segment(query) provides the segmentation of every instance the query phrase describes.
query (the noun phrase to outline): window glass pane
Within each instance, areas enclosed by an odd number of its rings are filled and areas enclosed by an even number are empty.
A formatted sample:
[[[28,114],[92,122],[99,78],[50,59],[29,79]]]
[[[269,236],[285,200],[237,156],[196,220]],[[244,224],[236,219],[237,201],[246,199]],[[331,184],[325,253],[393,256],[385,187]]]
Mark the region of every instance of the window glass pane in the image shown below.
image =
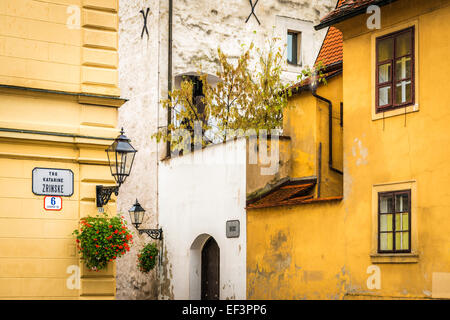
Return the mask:
[[[395,241],[396,250],[408,250],[409,248],[409,233],[407,232],[398,232],[400,233],[396,233],[395,238],[396,243]]]
[[[377,48],[378,52],[378,62],[388,60],[393,58],[393,38],[390,38],[379,41],[378,42]]]
[[[386,86],[388,87],[379,88],[378,99],[378,106],[382,106],[391,104],[391,86]]]
[[[404,249],[406,250],[410,249],[409,238],[409,232],[404,232],[402,233],[403,243]]]
[[[404,212],[409,211],[409,209],[408,194],[400,194],[396,195],[396,201],[395,205],[396,209],[395,208],[396,212]]]
[[[297,34],[293,33],[288,33],[287,40],[287,59],[289,63],[297,64]]]
[[[381,195],[380,198],[380,213],[393,213],[394,211],[393,203],[393,199],[392,195]]]
[[[396,57],[399,57],[404,55],[411,54],[412,48],[411,43],[412,37],[412,33],[411,31],[400,35],[396,37]]]
[[[406,56],[396,60],[395,65],[395,76],[396,80],[399,80],[407,78],[411,78],[411,57]]]
[[[380,236],[380,250],[393,250],[393,234],[391,233],[381,233]]]
[[[380,216],[380,231],[392,231],[392,225],[393,215],[391,214],[383,214],[381,215]]]
[[[395,88],[395,104],[400,104],[405,103],[411,101],[411,80],[404,80],[406,81],[397,82]]]
[[[397,213],[399,214],[395,214],[395,230],[398,231],[408,231],[409,229],[409,220],[408,213]]]
[[[402,230],[409,231],[409,214],[407,213],[402,213]]]
[[[378,75],[378,82],[381,83],[391,81],[391,65],[389,62],[388,64],[384,64],[379,66]]]

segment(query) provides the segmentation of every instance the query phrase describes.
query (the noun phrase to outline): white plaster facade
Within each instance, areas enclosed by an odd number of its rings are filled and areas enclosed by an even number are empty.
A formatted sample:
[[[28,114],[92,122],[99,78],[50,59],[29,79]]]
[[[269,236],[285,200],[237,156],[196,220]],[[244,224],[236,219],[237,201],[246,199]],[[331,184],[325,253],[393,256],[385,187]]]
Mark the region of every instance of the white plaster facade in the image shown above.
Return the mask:
[[[246,175],[246,139],[240,139],[223,144],[214,145],[201,150],[183,156],[165,160],[160,165],[160,177],[158,186],[159,190],[159,206],[160,214],[159,221],[164,231],[164,246],[166,251],[163,256],[167,263],[173,289],[160,298],[187,299],[200,299],[201,249],[206,240],[211,236],[215,239],[220,249],[220,299],[246,299],[246,231],[245,227]],[[226,238],[226,224],[227,220],[240,220],[240,234],[238,238]]]
[[[206,171],[211,177],[223,174],[244,174],[234,178],[235,184],[223,188],[234,187],[245,180],[245,173],[233,168],[217,168],[218,172],[206,167],[191,168],[187,166],[176,167],[179,159],[169,161],[170,165],[162,163],[158,166],[159,161],[166,156],[165,143],[158,144],[150,137],[158,128],[167,124],[167,111],[160,108],[159,100],[167,98],[168,84],[168,0],[119,0],[119,83],[122,97],[130,100],[119,109],[119,126],[123,126],[134,147],[138,150],[131,175],[120,189],[118,200],[118,210],[126,214],[136,198],[147,211],[147,218],[141,228],[152,228],[163,227],[165,260],[163,264],[148,275],[141,274],[136,268],[136,252],[141,245],[151,240],[145,235],[135,235],[135,245],[131,252],[120,259],[117,264],[117,299],[188,298],[186,286],[190,278],[180,270],[189,264],[189,254],[184,247],[192,245],[194,234],[180,234],[177,225],[172,223],[168,217],[177,218],[171,213],[172,207],[163,206],[164,199],[171,197],[173,206],[181,208],[181,199],[195,203],[183,212],[183,217],[192,221],[198,221],[208,208],[208,202],[200,203],[205,197],[196,198],[200,194],[194,194],[188,199],[182,192],[173,197],[173,190],[166,188],[166,180],[175,183],[174,171],[181,177],[195,171],[199,177],[207,176]],[[173,0],[172,83],[175,88],[177,76],[197,71],[201,64],[203,72],[214,75],[216,66],[216,52],[218,45],[227,55],[236,56],[241,52],[241,44],[248,44],[252,41],[260,48],[269,37],[276,36],[286,39],[288,29],[302,33],[302,67],[313,63],[327,30],[313,31],[313,25],[318,23],[319,19],[335,7],[336,0],[260,0],[254,9],[260,23],[252,16],[245,22],[251,11],[250,2],[246,0],[213,1],[209,0]],[[242,278],[238,280],[223,279],[226,286],[229,280],[236,286],[232,289],[224,289],[222,297],[245,298],[240,284],[245,283],[245,264],[241,265],[240,258],[245,256],[245,250],[241,245],[241,254],[235,256],[236,269],[243,270],[234,275]],[[235,196],[237,191],[222,194],[221,202],[230,216],[238,216],[245,206],[245,187],[240,208],[236,207],[231,196]],[[214,236],[225,256],[232,258],[226,251],[235,252],[236,248],[225,245],[222,238]],[[294,80],[301,67],[285,66],[286,79]],[[214,220],[217,224],[202,232],[215,232],[216,227],[224,237],[225,221]],[[148,38],[146,33],[141,37],[144,20],[140,10],[150,9],[147,19]],[[242,236],[230,242],[246,241]],[[208,190],[207,180],[200,184]],[[241,231],[245,229],[245,222],[241,220]],[[181,191],[192,189],[185,185]],[[169,268],[172,264],[172,276]],[[158,277],[162,282],[156,283]]]

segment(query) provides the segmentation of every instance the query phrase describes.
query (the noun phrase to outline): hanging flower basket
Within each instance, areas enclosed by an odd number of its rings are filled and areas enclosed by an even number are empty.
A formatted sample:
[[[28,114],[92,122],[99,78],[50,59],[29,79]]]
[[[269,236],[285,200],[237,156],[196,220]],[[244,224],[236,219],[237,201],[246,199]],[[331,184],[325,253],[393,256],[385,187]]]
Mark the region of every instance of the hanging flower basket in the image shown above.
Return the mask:
[[[155,267],[156,263],[156,259],[158,255],[159,251],[154,243],[150,243],[141,249],[138,255],[138,267],[140,271],[144,273],[148,273],[150,271]]]
[[[86,267],[94,271],[105,269],[108,263],[123,255],[130,250],[129,244],[133,243],[132,236],[129,230],[126,226],[126,221],[120,216],[109,217],[105,214],[92,217],[88,216],[80,220],[80,228],[72,232],[76,237],[77,246],[82,260],[84,260]]]

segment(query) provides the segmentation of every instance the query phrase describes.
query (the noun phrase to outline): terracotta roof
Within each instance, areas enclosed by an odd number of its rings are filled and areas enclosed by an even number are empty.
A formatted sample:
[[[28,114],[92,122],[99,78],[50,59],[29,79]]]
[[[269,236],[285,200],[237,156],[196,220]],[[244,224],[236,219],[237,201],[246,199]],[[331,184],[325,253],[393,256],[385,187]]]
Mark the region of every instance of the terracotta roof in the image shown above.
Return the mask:
[[[338,29],[334,27],[330,27],[325,37],[315,62],[316,66],[320,61],[325,68],[325,77],[328,79],[342,71],[343,51],[343,40],[342,33]],[[312,79],[309,77],[297,83],[292,86],[291,85],[291,89],[303,88],[307,88],[310,84]],[[327,68],[332,71],[326,72]]]
[[[248,209],[253,208],[263,208],[279,206],[286,205],[291,205],[298,204],[313,198],[313,192],[316,181],[315,179],[311,180],[297,181],[289,181],[283,184],[272,190],[268,193],[250,203],[246,204]]]
[[[371,5],[377,5],[382,6],[391,3],[397,0],[339,0],[335,9],[325,16],[321,20],[319,25],[315,26],[315,29],[318,30],[332,25],[338,22],[345,20],[349,18],[360,14],[365,13],[367,7]]]
[[[343,39],[342,32],[338,30],[338,29],[334,27],[330,27],[327,32],[318,55],[316,59],[315,66],[320,62],[325,66],[339,62],[343,62]]]
[[[333,68],[334,70],[325,73],[325,78],[330,78],[335,75],[339,73],[342,69],[343,53],[343,37],[341,31],[334,27],[330,27],[327,32],[315,62],[314,65],[317,65],[320,61],[325,68],[342,63],[338,68]],[[310,85],[312,79],[309,77],[291,86],[291,89],[306,88]],[[336,8],[338,8],[344,2],[349,0],[339,0],[337,3]]]

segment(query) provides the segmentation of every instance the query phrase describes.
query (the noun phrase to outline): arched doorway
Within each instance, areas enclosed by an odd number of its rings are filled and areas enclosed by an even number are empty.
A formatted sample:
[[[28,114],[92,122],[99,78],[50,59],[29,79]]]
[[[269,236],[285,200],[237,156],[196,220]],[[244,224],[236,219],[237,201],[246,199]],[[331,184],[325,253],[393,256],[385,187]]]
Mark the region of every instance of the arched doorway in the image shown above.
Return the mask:
[[[214,238],[210,237],[203,246],[201,256],[201,300],[219,300],[220,282],[220,250],[218,245]]]

